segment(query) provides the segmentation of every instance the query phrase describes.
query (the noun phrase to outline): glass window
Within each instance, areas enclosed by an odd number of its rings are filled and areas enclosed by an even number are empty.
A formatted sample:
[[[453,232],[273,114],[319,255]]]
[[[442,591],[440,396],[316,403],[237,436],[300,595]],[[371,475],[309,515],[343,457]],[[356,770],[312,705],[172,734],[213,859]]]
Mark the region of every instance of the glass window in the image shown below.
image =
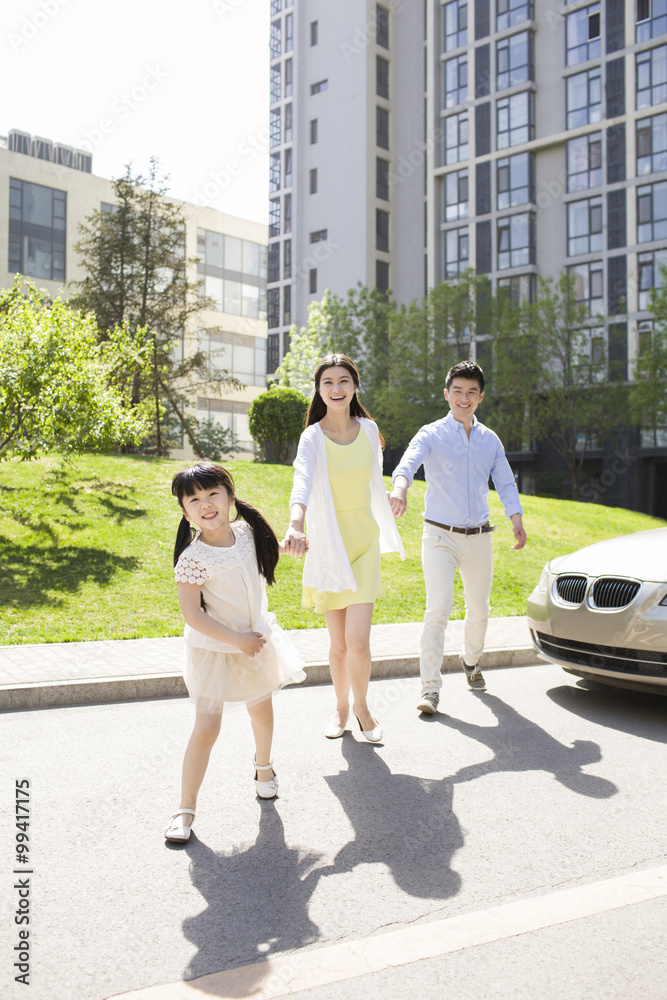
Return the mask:
[[[291,148],[284,151],[284,187],[292,187],[292,172],[293,152]]]
[[[376,197],[383,200],[389,201],[389,161],[379,157],[376,157]]]
[[[283,275],[285,279],[291,278],[292,274],[292,251],[291,240],[289,239],[284,241],[283,248],[284,246],[283,259]]]
[[[637,187],[637,243],[667,238],[667,180],[655,184]]]
[[[225,269],[241,273],[242,271],[242,240],[234,237],[225,236]]]
[[[323,79],[311,85],[310,90],[311,95],[315,95],[326,90],[328,87],[328,79]]]
[[[376,250],[389,253],[389,213],[380,209],[376,209]]]
[[[318,141],[318,119],[310,120],[309,132],[310,138],[310,144],[316,144]]]
[[[279,18],[278,20],[271,23],[270,34],[270,58],[273,59],[279,58],[281,54],[281,23]]]
[[[281,141],[281,112],[280,108],[270,110],[270,147],[274,147],[280,145]]]
[[[583,125],[600,121],[602,117],[601,69],[597,68],[568,77],[566,82],[567,92],[567,128],[571,129]]]
[[[280,245],[277,241],[268,245],[268,277],[267,279],[269,283],[274,283],[280,280]]]
[[[66,192],[40,185],[10,178],[9,213],[9,247],[8,264],[9,270],[33,277],[61,281],[65,279],[66,209]]]
[[[457,114],[445,119],[445,160],[447,164],[455,163],[469,158],[468,112]]]
[[[389,112],[378,106],[376,109],[376,143],[380,148],[389,149]]]
[[[467,44],[468,37],[467,30],[467,0],[455,0],[444,5],[444,48],[447,52]]]
[[[586,306],[588,313],[592,316],[605,313],[603,285],[603,266],[601,261],[597,261],[578,265],[568,268],[568,273],[574,278],[574,288],[576,300]]]
[[[388,291],[389,287],[389,265],[386,261],[376,260],[376,286],[379,291],[384,292]]]
[[[503,300],[517,306],[522,303],[527,303],[533,301],[535,280],[534,275],[515,275],[504,278],[499,278],[497,282],[498,297],[501,304]]]
[[[252,285],[242,284],[242,315],[251,318],[258,318],[259,314],[259,287]]]
[[[529,141],[533,138],[533,96],[531,92],[527,91],[497,101],[497,149],[503,149]]]
[[[529,213],[525,213],[498,220],[498,270],[522,266],[534,263],[533,238],[533,216]]]
[[[275,153],[270,155],[270,191],[273,192],[277,190],[281,187],[281,158],[279,153]]]
[[[573,192],[599,186],[602,182],[602,173],[601,134],[597,132],[567,141],[567,192]]]
[[[290,103],[285,106],[284,111],[284,142],[291,142],[293,138],[293,105]]]
[[[309,294],[317,294],[317,269],[309,269]]]
[[[317,20],[310,22],[310,45],[314,46],[318,44],[318,21]]]
[[[567,48],[566,65],[572,65],[600,57],[601,53],[601,39],[600,2],[587,7],[582,8],[566,16],[566,44]]]
[[[636,0],[636,41],[640,42],[667,33],[667,0]]]
[[[286,285],[283,289],[283,326],[290,326],[292,322],[291,303],[291,285]]]
[[[270,99],[271,103],[275,103],[281,99],[281,68],[280,63],[271,67],[270,72]]]
[[[242,243],[242,271],[244,275],[259,277],[260,271],[260,245],[250,241],[244,240]]]
[[[293,14],[290,13],[285,16],[285,44],[284,49],[285,53],[291,52],[293,48]]]
[[[267,296],[267,317],[269,330],[280,326],[280,287],[268,289]]]
[[[667,114],[661,114],[637,122],[637,175],[641,176],[652,173],[667,170]]]
[[[284,197],[284,233],[290,233],[292,228],[291,224],[292,222],[292,195],[287,193]]]
[[[445,279],[456,278],[469,265],[469,229],[465,228],[449,230],[444,234],[445,238]]]
[[[389,61],[378,55],[376,58],[376,92],[378,96],[387,99],[389,98]]]
[[[531,180],[532,168],[530,152],[508,157],[497,160],[497,208],[500,210],[528,203],[532,200],[532,184]]]
[[[451,221],[469,217],[469,174],[467,169],[455,172],[446,175],[444,180],[445,186],[445,221]]]
[[[280,13],[282,6],[282,0],[271,0],[271,7],[270,12],[271,16]]]
[[[328,232],[327,228],[322,230],[316,231],[310,233],[309,242],[312,244],[320,242],[325,242],[328,237]]]
[[[465,102],[468,95],[468,71],[467,54],[445,61],[445,106],[449,108]]]
[[[232,315],[241,315],[241,283],[233,280],[225,279],[224,284],[224,304],[223,311]]]
[[[292,96],[293,84],[293,68],[292,59],[285,59],[285,97],[289,97]]]
[[[661,288],[665,282],[663,268],[667,267],[667,250],[658,250],[658,251],[640,254],[638,256],[638,309],[643,310],[650,310],[650,292],[652,288]]]
[[[376,40],[378,45],[386,49],[389,49],[389,11],[380,5],[376,5]]]
[[[663,45],[636,55],[636,77],[637,109],[654,105],[667,100],[667,46]]]
[[[598,251],[602,249],[602,222],[603,218],[602,197],[568,203],[568,256]]]
[[[498,42],[496,48],[497,90],[501,90],[532,79],[531,34],[526,31],[513,35]]]
[[[312,194],[317,193],[318,181],[318,175],[317,168],[312,168],[309,173],[310,182],[309,187],[309,193]]]
[[[525,0],[497,0],[497,30],[501,31],[520,23],[533,17],[533,3]]]

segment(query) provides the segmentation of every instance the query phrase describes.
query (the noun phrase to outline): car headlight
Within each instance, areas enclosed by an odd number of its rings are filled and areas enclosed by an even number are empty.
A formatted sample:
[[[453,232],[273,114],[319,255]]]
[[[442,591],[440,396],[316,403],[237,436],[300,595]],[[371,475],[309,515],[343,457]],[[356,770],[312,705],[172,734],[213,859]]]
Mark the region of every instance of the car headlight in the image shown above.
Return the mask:
[[[539,580],[535,590],[542,593],[546,594],[548,590],[549,579],[550,575],[550,563],[547,563],[543,569]]]
[[[660,605],[661,606],[667,606],[667,593],[664,598],[661,600]]]

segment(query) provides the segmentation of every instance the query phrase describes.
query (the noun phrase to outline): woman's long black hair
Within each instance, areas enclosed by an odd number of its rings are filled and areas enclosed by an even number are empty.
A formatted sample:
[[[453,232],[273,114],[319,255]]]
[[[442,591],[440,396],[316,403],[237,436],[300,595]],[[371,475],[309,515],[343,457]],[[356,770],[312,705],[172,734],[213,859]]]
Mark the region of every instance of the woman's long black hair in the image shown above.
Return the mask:
[[[336,366],[344,367],[351,374],[356,390],[360,388],[360,377],[355,363],[346,354],[329,354],[320,360],[317,366],[313,377],[315,385],[315,391],[307,413],[305,427],[318,422],[326,415],[327,408],[319,392],[320,381],[326,369]],[[370,414],[359,400],[357,392],[355,392],[350,404],[350,415],[354,417],[365,417],[371,419]]]
[[[223,487],[231,498],[235,498],[236,516],[230,520],[235,521],[240,516],[251,526],[254,539],[257,562],[259,570],[269,584],[275,583],[275,571],[279,558],[279,545],[276,535],[268,522],[256,508],[236,496],[234,484],[231,474],[221,466],[211,462],[199,462],[193,466],[176,474],[172,482],[172,491],[182,509],[184,499],[199,490],[208,490],[218,487]],[[182,553],[194,540],[194,532],[187,518],[183,516],[178,528],[174,550],[174,567]]]

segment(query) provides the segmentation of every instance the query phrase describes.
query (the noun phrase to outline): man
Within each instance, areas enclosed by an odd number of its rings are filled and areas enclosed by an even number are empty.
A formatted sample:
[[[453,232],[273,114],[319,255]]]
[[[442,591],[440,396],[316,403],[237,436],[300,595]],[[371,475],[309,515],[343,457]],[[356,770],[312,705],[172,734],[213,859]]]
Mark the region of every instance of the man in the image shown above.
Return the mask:
[[[417,707],[420,712],[434,714],[438,707],[445,631],[452,606],[455,569],[459,569],[464,589],[466,608],[462,662],[469,686],[475,690],[484,690],[485,682],[478,663],[483,650],[488,619],[493,567],[488,500],[490,476],[512,525],[516,543],[513,549],[522,549],[526,541],[518,492],[503,446],[496,434],[476,419],[475,413],[484,396],[484,375],[479,365],[471,361],[464,361],[451,368],[447,376],[444,394],[451,412],[444,418],[421,428],[412,440],[393,474],[394,489],[390,496],[390,504],[395,516],[402,516],[407,508],[407,492],[418,469],[423,463],[427,485],[425,503],[422,557],[426,589],[426,606],[420,642],[420,667],[422,695]]]

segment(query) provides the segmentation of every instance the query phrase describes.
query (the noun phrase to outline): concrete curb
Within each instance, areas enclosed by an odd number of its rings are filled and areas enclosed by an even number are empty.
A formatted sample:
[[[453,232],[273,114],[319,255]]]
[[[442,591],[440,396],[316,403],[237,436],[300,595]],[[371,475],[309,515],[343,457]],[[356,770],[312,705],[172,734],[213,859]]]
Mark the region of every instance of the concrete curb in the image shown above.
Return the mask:
[[[4,712],[113,703],[117,702],[187,696],[187,693],[181,672],[163,673],[110,678],[88,679],[80,681],[70,680],[0,686],[0,712]],[[376,679],[414,677],[419,675],[419,656],[374,657],[371,676]],[[485,650],[481,663],[483,669],[526,666],[535,662],[536,654],[532,647],[503,648]],[[307,685],[331,683],[327,661],[310,662],[306,667],[307,678],[303,683]],[[447,653],[443,660],[442,673],[461,671],[459,653]]]

